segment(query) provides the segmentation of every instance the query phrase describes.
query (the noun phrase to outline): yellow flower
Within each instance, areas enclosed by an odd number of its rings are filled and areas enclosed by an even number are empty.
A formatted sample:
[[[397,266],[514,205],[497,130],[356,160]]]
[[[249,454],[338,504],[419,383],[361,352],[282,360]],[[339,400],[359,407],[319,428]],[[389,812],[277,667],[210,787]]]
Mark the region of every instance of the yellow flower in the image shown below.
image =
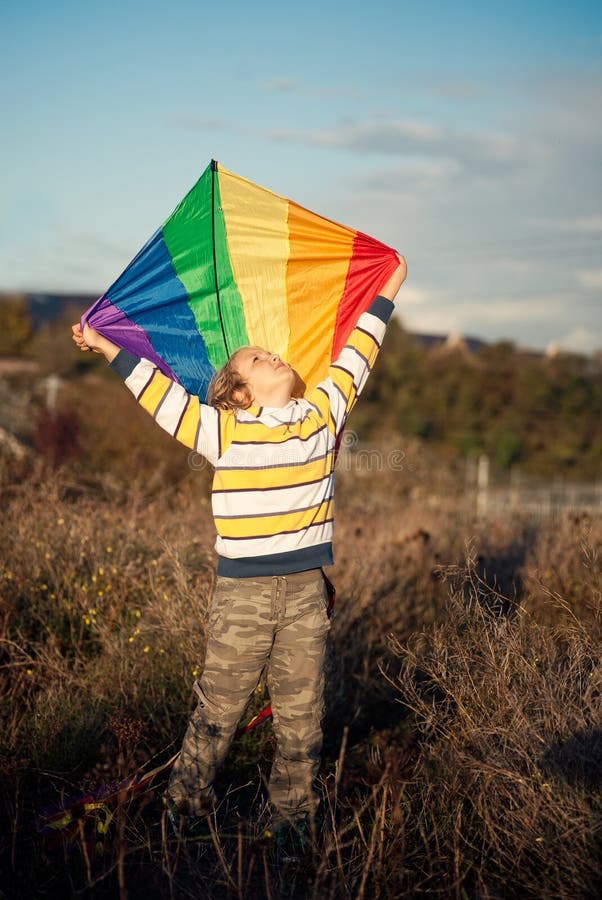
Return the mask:
[[[192,671],[192,675],[196,677],[198,674],[198,669],[193,669]]]
[[[112,553],[113,552],[113,548],[111,546],[107,546],[106,548],[106,552],[108,553]]]
[[[64,524],[64,518],[59,518],[55,521],[57,521],[57,525],[61,525]]]
[[[150,651],[150,647],[149,645],[145,645],[143,649],[144,654],[145,653],[147,653]]]
[[[26,671],[26,674],[30,676],[33,674],[33,670],[30,668],[29,667]]]
[[[131,637],[128,637],[128,642],[131,643],[134,641],[134,637],[133,636],[129,636]]]
[[[544,838],[541,836],[537,836],[535,840],[539,843],[544,842]]]

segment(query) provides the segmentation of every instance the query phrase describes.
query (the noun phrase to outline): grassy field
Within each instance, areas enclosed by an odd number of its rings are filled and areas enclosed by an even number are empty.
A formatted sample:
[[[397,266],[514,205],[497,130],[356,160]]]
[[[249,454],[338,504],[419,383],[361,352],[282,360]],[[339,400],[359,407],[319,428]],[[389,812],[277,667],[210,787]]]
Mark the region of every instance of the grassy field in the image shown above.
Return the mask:
[[[324,823],[301,860],[287,862],[265,838],[265,777],[274,743],[270,725],[236,741],[219,781],[220,804],[209,840],[186,844],[170,834],[160,807],[161,777],[148,789],[128,793],[50,838],[39,831],[42,810],[166,761],[178,748],[192,703],[191,684],[202,665],[206,613],[215,572],[207,470],[192,471],[183,454],[115,394],[95,406],[96,430],[82,416],[71,466],[51,467],[64,436],[45,420],[38,422],[38,443],[50,448],[45,461],[36,456],[0,468],[1,687],[0,774],[2,897],[242,898],[327,897],[579,898],[598,897],[602,889],[601,836],[602,725],[601,520],[575,514],[551,520],[474,519],[462,503],[457,479],[419,444],[407,445],[403,469],[362,474],[342,469],[337,489],[336,565],[330,574],[337,587],[321,781]]]

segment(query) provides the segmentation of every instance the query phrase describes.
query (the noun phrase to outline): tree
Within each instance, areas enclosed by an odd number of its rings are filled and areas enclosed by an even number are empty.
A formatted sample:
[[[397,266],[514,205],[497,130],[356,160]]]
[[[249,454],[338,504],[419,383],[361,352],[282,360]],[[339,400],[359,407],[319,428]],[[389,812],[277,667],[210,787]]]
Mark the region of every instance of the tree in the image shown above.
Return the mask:
[[[24,297],[18,294],[0,295],[0,355],[7,356],[22,355],[32,335],[32,324]]]

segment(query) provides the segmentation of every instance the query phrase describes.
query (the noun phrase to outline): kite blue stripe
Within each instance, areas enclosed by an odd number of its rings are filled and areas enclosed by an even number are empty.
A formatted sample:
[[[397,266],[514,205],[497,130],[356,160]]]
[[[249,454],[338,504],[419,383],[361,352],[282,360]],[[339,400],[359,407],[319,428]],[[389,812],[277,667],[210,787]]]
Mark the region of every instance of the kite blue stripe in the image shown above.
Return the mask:
[[[204,341],[197,329],[196,321],[188,303],[188,295],[182,283],[177,276],[160,228],[151,238],[109,290],[106,296],[109,301],[146,332],[154,350],[178,375],[179,380],[189,392],[205,398],[208,384],[215,370],[209,361]]]

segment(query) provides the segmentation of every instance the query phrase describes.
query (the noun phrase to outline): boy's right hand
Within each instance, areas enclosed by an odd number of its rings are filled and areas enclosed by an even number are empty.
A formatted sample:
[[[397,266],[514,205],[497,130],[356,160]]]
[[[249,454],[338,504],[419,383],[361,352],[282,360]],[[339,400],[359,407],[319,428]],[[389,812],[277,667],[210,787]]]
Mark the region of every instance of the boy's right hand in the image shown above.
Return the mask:
[[[111,362],[119,351],[118,347],[95,330],[86,323],[82,333],[81,324],[77,323],[72,326],[72,338],[80,350],[85,351],[91,350],[104,355],[107,361]]]

